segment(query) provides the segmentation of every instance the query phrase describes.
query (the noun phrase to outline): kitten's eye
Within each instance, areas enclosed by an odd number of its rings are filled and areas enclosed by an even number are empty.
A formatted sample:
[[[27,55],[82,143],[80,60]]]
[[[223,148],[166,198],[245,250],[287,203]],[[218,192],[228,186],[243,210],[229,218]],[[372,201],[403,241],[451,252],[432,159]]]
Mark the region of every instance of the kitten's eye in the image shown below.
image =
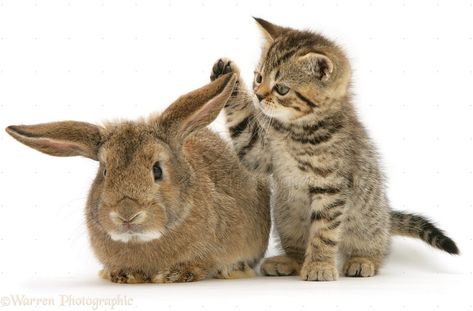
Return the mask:
[[[278,94],[282,95],[283,96],[287,94],[289,92],[290,88],[284,85],[280,84],[276,84],[274,87],[274,88]]]
[[[255,73],[255,82],[256,84],[260,84],[262,81],[262,75],[260,73],[256,72]]]
[[[103,175],[104,177],[107,176],[107,171],[105,168],[103,171]]]
[[[154,180],[157,181],[162,180],[163,174],[162,170],[159,163],[160,162],[156,162],[153,166],[153,170]]]

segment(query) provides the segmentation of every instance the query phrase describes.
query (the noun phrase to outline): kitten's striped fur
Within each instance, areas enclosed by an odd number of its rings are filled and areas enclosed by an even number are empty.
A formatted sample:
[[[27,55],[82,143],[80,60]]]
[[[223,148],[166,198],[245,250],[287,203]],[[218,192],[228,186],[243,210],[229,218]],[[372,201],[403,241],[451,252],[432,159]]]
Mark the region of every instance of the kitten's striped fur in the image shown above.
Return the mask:
[[[274,207],[274,222],[285,255],[268,258],[262,266],[262,272],[267,275],[281,275],[300,274],[303,280],[335,280],[338,276],[336,265],[337,252],[345,256],[343,271],[346,276],[373,276],[378,270],[388,252],[391,234],[399,234],[420,238],[433,246],[453,254],[459,253],[456,244],[431,223],[421,216],[391,211],[385,194],[384,181],[378,162],[378,156],[364,128],[359,122],[350,100],[349,85],[351,77],[350,65],[342,50],[332,42],[315,33],[280,27],[260,19],[256,19],[266,38],[260,62],[256,69],[252,92],[248,91],[241,78],[225,108],[226,120],[234,147],[241,161],[250,169],[271,175],[274,189],[272,200]],[[230,60],[220,59],[213,67],[211,79],[230,71],[239,74],[238,68]]]

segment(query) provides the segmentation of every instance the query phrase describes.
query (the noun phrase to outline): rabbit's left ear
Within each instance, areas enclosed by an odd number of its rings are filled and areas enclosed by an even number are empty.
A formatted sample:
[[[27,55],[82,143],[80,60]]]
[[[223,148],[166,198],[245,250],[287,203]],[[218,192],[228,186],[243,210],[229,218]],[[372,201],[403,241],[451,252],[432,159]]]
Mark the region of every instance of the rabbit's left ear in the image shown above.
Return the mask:
[[[89,123],[72,121],[64,121],[62,122],[57,122],[32,125],[13,125],[6,128],[7,133],[20,142],[39,151],[50,155],[66,157],[71,156],[83,156],[97,161],[97,155],[101,140],[100,130],[98,126]]]
[[[163,112],[158,121],[161,129],[166,133],[171,144],[175,144],[180,145],[188,135],[208,125],[216,118],[223,107],[230,97],[234,88],[237,78],[236,74],[229,73],[202,87],[178,98],[174,103]]]

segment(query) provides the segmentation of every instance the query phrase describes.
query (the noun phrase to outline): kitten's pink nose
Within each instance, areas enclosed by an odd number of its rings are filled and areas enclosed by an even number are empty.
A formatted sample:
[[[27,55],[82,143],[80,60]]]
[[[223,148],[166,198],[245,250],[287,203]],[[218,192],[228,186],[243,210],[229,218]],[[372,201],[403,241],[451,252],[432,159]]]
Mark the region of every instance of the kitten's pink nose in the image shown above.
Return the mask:
[[[265,84],[260,84],[255,91],[255,94],[259,101],[261,101],[269,95],[270,95],[271,91],[270,87]]]

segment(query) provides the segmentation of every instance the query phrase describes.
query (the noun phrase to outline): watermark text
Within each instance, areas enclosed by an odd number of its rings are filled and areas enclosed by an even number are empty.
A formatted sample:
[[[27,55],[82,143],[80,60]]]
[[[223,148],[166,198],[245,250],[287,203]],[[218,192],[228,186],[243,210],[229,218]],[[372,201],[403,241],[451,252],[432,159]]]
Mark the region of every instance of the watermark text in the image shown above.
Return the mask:
[[[12,294],[10,295],[5,295],[0,297],[0,307],[21,307],[28,306],[41,307],[45,306],[70,307],[88,307],[92,310],[107,308],[111,310],[118,306],[133,306],[133,298],[122,295],[118,295],[110,297],[98,297],[86,296],[68,295],[46,296],[36,296],[21,294]]]

